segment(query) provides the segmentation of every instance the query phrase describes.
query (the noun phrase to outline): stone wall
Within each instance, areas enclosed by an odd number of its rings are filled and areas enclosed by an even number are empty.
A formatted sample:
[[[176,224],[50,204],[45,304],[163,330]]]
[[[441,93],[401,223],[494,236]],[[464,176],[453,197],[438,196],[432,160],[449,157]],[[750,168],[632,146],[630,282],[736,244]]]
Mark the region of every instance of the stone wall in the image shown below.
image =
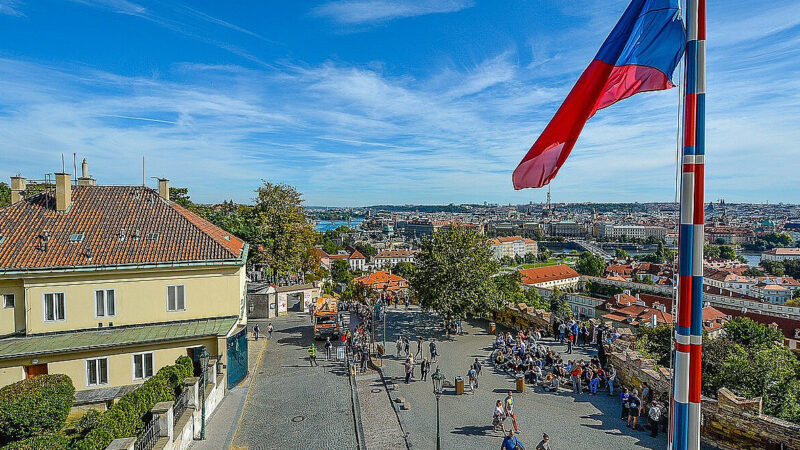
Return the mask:
[[[521,303],[519,304],[509,304],[499,311],[495,319],[497,323],[513,329],[520,329],[532,327],[550,330],[551,314],[549,311],[534,308]]]
[[[702,419],[701,430],[703,443],[725,450],[752,449],[800,449],[800,426],[786,421],[762,414],[762,398],[746,399],[738,397],[725,387],[719,390],[717,399],[702,397]],[[671,391],[671,381],[672,373],[670,369],[655,366],[653,362],[642,357],[640,353],[632,349],[632,339],[623,338],[616,341],[608,353],[608,362],[615,365],[619,382],[626,387],[638,389],[641,393],[642,384],[646,382],[654,391],[656,398]]]

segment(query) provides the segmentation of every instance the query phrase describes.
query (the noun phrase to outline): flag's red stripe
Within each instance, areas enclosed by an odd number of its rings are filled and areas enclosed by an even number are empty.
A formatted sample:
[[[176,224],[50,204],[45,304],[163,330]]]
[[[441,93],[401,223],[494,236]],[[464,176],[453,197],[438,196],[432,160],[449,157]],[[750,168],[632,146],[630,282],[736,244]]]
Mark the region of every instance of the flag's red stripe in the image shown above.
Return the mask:
[[[515,189],[544,186],[555,176],[574,146],[586,122],[597,111],[640,92],[668,89],[673,87],[663,72],[650,67],[631,65],[617,67],[595,59],[583,73],[555,115],[514,172],[513,179]]]

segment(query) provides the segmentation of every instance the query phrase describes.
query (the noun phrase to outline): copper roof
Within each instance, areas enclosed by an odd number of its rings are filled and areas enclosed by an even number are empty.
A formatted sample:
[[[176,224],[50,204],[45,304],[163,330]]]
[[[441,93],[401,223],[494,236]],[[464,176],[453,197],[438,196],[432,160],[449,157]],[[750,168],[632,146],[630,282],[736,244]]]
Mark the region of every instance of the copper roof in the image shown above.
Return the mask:
[[[164,264],[234,260],[240,259],[246,246],[243,241],[175,203],[164,200],[154,190],[140,186],[72,186],[72,203],[67,213],[55,211],[54,191],[45,192],[0,209],[0,235],[5,236],[0,245],[0,271],[15,271],[68,268],[73,269],[126,265]],[[80,234],[84,237],[71,242],[71,236]]]

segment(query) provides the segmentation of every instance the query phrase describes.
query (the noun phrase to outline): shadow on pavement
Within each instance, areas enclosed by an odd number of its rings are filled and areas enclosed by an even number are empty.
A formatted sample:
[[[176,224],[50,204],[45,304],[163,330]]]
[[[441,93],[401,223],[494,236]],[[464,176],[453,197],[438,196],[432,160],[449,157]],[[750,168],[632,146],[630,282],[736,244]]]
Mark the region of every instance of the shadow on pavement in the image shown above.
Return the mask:
[[[498,434],[493,429],[492,425],[487,425],[485,426],[469,426],[457,427],[450,433],[471,436],[488,436]]]

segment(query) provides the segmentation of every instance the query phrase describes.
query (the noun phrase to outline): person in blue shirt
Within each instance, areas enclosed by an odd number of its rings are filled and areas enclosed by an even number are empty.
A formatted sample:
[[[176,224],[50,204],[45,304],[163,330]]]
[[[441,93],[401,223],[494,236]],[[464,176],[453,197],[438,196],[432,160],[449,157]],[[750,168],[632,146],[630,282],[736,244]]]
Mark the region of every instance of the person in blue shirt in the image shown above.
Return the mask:
[[[510,429],[507,435],[504,439],[500,450],[516,450],[520,449],[523,450],[526,448],[520,440],[516,437],[513,429]]]

